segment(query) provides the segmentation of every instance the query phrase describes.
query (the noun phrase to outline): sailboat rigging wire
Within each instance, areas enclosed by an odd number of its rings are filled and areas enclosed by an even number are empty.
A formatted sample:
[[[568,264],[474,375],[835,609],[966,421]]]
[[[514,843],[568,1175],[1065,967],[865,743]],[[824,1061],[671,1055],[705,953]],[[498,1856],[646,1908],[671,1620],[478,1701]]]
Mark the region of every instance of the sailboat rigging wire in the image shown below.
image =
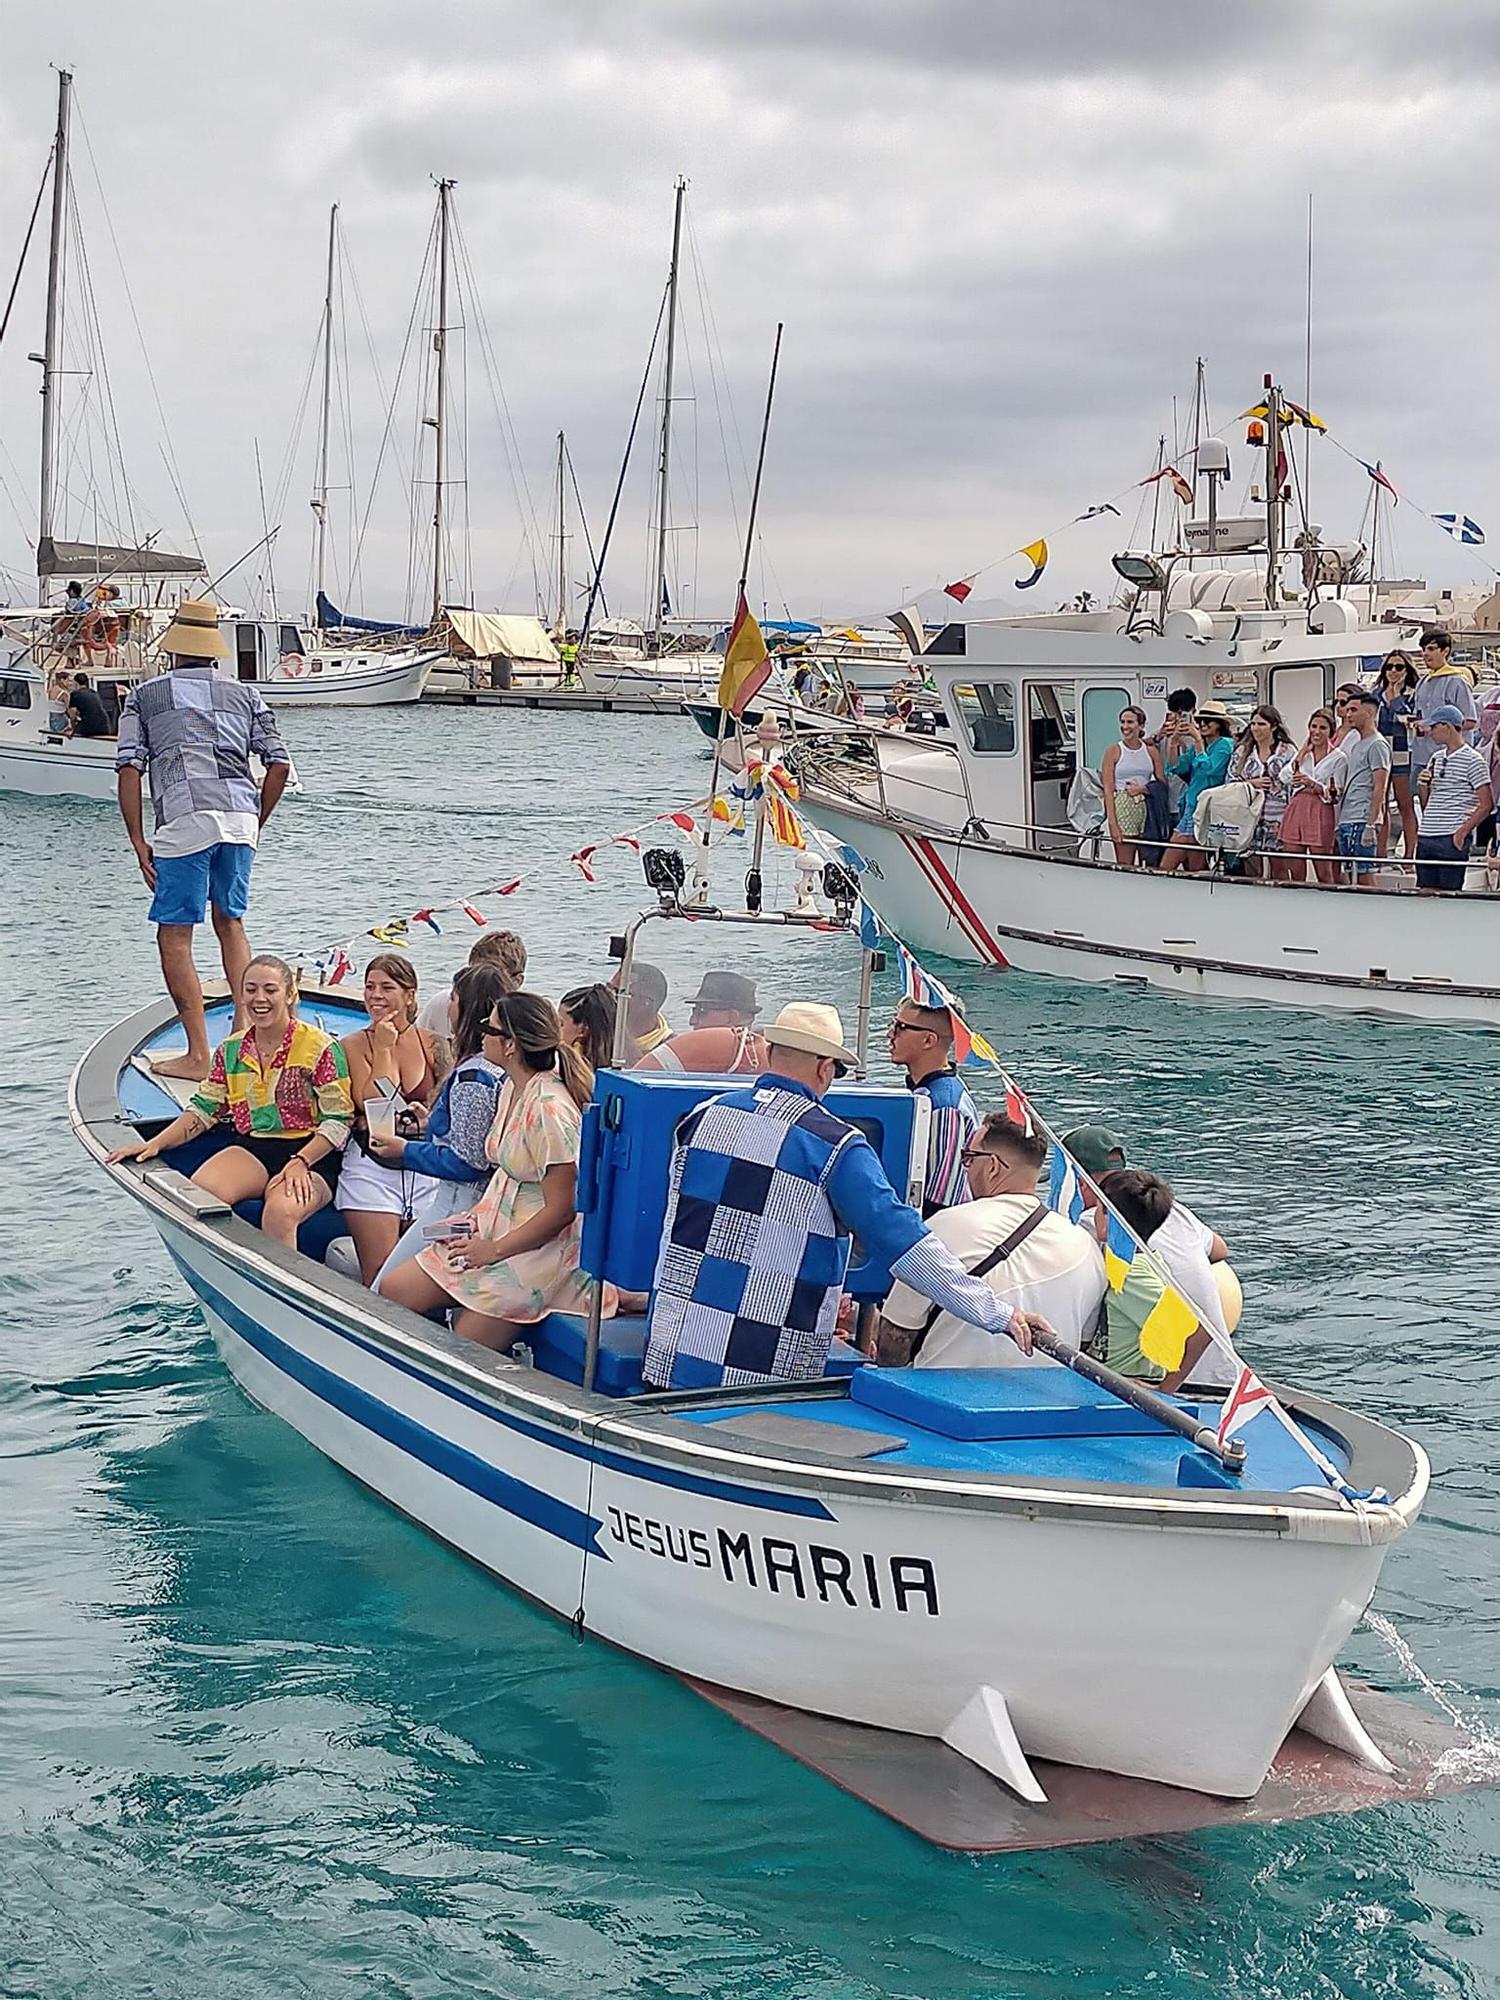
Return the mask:
[[[352,293],[377,394],[382,405],[387,402],[384,377],[360,283],[357,266],[349,252],[346,232],[341,217],[338,226],[340,284],[346,281]],[[359,553],[355,545],[353,497],[357,489],[352,457],[348,469],[350,504],[346,533],[348,560],[347,590],[351,599],[357,596],[360,570]],[[399,439],[392,437],[392,448],[396,455],[398,473],[405,484],[410,485],[410,473],[400,453]]]
[[[434,214],[397,368],[387,408],[386,418],[356,542],[351,574],[358,570],[387,447],[392,435],[401,385],[426,289],[427,273],[435,250],[437,219]],[[416,468],[414,464],[411,475],[414,483]]]
[[[591,577],[599,568],[588,524],[585,510],[569,447],[564,440],[564,456],[589,559]],[[607,616],[608,608],[601,589],[601,602]],[[564,610],[564,628],[568,624],[565,605]]]
[[[48,156],[26,231],[4,311],[0,316],[0,344],[3,342],[24,270],[26,260],[40,208],[48,186],[56,148],[55,139]]]
[[[580,634],[580,645],[588,639],[595,603],[601,593],[604,567],[613,533],[641,413],[651,379],[657,345],[666,311],[668,290],[664,288],[615,489],[597,564],[594,573]]]
[[[514,502],[522,519],[538,602],[542,602],[542,587],[538,553],[542,545],[539,522],[494,346],[463,228],[455,204],[452,211],[452,225],[462,290],[466,291],[475,321],[480,356],[500,432]]]
[[[187,508],[180,471],[172,445],[170,431],[125,264],[93,153],[86,123],[74,88],[73,107],[117,266],[150,386],[158,421],[161,446],[195,554],[203,561],[203,551],[194,521]]]

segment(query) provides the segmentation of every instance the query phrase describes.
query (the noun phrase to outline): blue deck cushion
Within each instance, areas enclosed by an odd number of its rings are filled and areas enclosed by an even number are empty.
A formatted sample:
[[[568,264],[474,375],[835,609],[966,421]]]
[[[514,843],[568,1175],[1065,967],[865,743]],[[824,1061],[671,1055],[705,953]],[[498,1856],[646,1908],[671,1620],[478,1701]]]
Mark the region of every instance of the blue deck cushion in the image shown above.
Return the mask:
[[[626,1397],[641,1393],[644,1387],[641,1369],[646,1324],[645,1317],[624,1315],[602,1321],[595,1387],[610,1397]],[[527,1338],[537,1368],[573,1384],[582,1384],[587,1341],[587,1320],[582,1316],[553,1313],[528,1330]]]
[[[937,1435],[964,1440],[991,1440],[1070,1436],[1099,1437],[1161,1432],[1162,1427],[1152,1419],[1063,1367],[963,1370],[862,1367],[851,1377],[850,1400],[896,1417]]]

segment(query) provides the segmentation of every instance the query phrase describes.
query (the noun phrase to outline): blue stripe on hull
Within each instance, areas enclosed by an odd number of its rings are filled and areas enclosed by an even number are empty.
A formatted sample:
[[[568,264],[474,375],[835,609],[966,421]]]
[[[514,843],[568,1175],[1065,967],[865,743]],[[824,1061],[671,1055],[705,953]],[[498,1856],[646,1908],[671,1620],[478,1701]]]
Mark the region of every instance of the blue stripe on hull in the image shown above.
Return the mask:
[[[533,1526],[606,1561],[611,1559],[597,1541],[602,1522],[522,1481],[431,1432],[391,1406],[305,1356],[260,1325],[170,1250],[181,1275],[204,1304],[268,1362],[334,1409],[443,1476]]]
[[[389,1366],[472,1411],[566,1455],[586,1458],[604,1469],[621,1472],[641,1481],[761,1510],[829,1521],[836,1518],[823,1502],[809,1495],[768,1492],[666,1466],[654,1465],[634,1456],[591,1445],[588,1441],[549,1428],[482,1399],[367,1340],[309,1304],[268,1291],[267,1295]],[[207,1280],[200,1280],[169,1247],[169,1252],[188,1284],[217,1311],[220,1295]],[[259,1349],[262,1338],[275,1340],[275,1336],[258,1332],[243,1336]],[[230,1316],[240,1311],[231,1305],[223,1316],[241,1330]],[[239,1274],[259,1291],[267,1290],[245,1274]]]

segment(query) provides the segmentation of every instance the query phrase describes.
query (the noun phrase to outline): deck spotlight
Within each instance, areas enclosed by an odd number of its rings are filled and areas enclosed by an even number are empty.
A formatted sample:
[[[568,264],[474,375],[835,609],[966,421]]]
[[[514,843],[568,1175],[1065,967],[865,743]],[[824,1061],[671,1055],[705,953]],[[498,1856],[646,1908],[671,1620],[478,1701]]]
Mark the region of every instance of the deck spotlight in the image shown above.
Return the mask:
[[[1166,586],[1165,572],[1156,557],[1148,552],[1127,550],[1114,556],[1112,562],[1113,569],[1125,581],[1142,590],[1164,590]]]
[[[663,910],[675,906],[686,879],[685,864],[680,853],[674,849],[647,849],[641,858],[646,884],[656,892]]]
[[[842,862],[828,861],[822,870],[822,890],[825,897],[833,904],[836,918],[839,923],[847,923],[859,898],[860,892],[857,876]]]

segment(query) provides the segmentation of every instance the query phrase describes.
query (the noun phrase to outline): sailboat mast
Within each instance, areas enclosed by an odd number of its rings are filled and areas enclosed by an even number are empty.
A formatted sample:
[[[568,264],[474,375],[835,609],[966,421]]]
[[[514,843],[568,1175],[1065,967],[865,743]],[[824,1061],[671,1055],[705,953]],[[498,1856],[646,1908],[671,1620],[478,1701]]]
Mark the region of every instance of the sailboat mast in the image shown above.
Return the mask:
[[[454,183],[450,178],[438,181],[439,208],[438,324],[434,337],[437,358],[436,379],[436,418],[432,624],[436,626],[442,615],[444,591],[444,516],[446,469],[446,412],[447,390],[446,348],[450,246],[450,196]]]
[[[669,524],[670,454],[671,425],[675,367],[675,338],[678,298],[680,241],[684,198],[687,185],[685,178],[679,177],[675,185],[674,223],[668,285],[666,342],[663,387],[663,405],[660,445],[655,593],[652,620],[656,651],[661,653],[663,640],[663,609],[667,583],[667,545]]]
[[[39,550],[53,539],[56,459],[57,390],[60,334],[72,72],[60,69],[57,122],[54,146],[50,244],[43,359],[41,453],[38,526]],[[39,575],[39,601],[45,601],[45,582]]]
[[[558,451],[557,462],[558,499],[557,530],[557,575],[556,624],[560,636],[566,637],[567,617],[566,530],[565,486],[566,472],[566,454],[565,433],[559,429],[557,440]]]
[[[337,204],[332,204],[329,218],[323,342],[323,363],[317,494],[314,504],[316,527],[314,624],[319,622],[319,607],[325,594],[331,385],[334,326],[334,292]]]

